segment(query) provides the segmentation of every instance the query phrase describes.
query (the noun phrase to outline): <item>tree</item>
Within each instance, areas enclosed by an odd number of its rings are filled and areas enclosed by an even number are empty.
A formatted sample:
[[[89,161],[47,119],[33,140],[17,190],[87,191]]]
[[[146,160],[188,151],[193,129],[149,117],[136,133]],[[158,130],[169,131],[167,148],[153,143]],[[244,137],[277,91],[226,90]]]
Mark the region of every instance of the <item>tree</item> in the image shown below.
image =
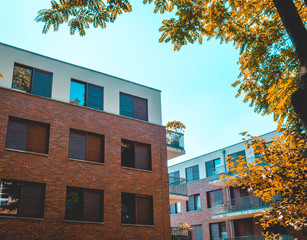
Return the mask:
[[[241,52],[239,63],[241,63],[239,80],[232,84],[238,87],[238,95],[245,94],[244,102],[249,102],[250,106],[254,107],[256,112],[264,114],[273,114],[275,119],[279,124],[279,130],[286,125],[297,131],[302,131],[299,119],[294,110],[298,113],[306,127],[307,119],[307,32],[305,27],[307,19],[307,0],[177,0],[143,0],[144,4],[152,2],[155,6],[154,12],[164,13],[165,11],[174,12],[174,17],[162,22],[160,42],[172,42],[176,51],[184,45],[198,41],[202,43],[204,36],[208,39],[217,38],[224,42],[232,42]],[[133,11],[129,0],[110,0],[106,3],[102,0],[61,0],[57,1],[53,0],[50,8],[39,11],[36,21],[44,23],[43,33],[45,33],[52,27],[56,32],[61,24],[67,23],[70,28],[70,33],[74,34],[77,30],[81,36],[85,35],[85,30],[91,26],[105,28],[107,24],[115,21],[120,14]],[[294,109],[291,105],[291,96]]]
[[[257,156],[254,163],[247,163],[246,159],[239,159],[236,164],[228,159],[228,165],[230,169],[237,177],[233,177],[227,180],[227,183],[232,186],[242,187],[247,189],[265,202],[269,202],[272,208],[260,214],[261,218],[261,225],[265,228],[269,228],[277,224],[286,227],[291,227],[297,230],[307,230],[307,142],[306,138],[301,138],[301,135],[295,134],[284,134],[274,139],[268,144],[264,139],[260,139],[249,135],[246,142],[247,148],[252,148]]]

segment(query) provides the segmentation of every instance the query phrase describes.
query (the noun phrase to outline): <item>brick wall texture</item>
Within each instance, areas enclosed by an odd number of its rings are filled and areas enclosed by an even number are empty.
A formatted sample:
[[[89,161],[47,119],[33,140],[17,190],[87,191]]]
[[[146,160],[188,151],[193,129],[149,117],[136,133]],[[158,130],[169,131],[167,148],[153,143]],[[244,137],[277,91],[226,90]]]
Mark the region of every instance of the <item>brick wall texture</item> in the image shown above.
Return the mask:
[[[44,219],[37,219],[17,218],[0,216],[0,239],[24,239],[28,240],[49,239],[55,240],[68,239],[146,239],[170,239],[169,197],[165,137],[165,128],[160,126],[87,108],[64,103],[11,90],[0,88],[0,178],[46,183],[46,189],[44,215]],[[13,151],[5,149],[6,136],[9,116],[21,118],[50,124],[49,156],[43,156],[35,154]],[[78,222],[65,222],[65,208],[66,186],[96,189],[104,191],[104,223]],[[100,165],[72,160],[68,160],[69,128],[105,135],[105,165]],[[121,192],[153,195],[154,226],[121,225]],[[151,144],[152,160],[152,171],[147,172],[133,169],[121,168],[121,138],[144,143]]]

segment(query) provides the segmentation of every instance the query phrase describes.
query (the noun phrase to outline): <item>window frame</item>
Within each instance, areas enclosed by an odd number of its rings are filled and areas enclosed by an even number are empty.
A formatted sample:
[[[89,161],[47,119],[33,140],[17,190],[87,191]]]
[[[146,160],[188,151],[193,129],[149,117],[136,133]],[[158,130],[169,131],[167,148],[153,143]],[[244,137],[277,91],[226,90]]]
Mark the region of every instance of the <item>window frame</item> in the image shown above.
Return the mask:
[[[198,193],[196,194],[190,195],[188,196],[189,200],[187,201],[186,202],[186,211],[188,212],[199,211],[203,210],[201,208],[201,204],[200,193]],[[194,208],[193,209],[189,209],[189,204],[190,197],[194,199],[193,200]],[[200,203],[199,209],[197,208],[197,204],[199,198],[199,205]]]
[[[214,190],[208,191],[206,192],[207,202],[207,208],[210,209],[208,208],[213,208],[216,203],[219,202],[221,201],[215,201],[216,200],[215,197],[215,193],[217,192],[221,192],[222,200],[223,202],[224,197],[223,190],[221,189],[216,189]],[[213,200],[212,204],[211,206],[210,195],[212,193],[214,194],[214,202]]]
[[[227,234],[226,226],[226,222],[224,221],[220,222],[215,222],[209,223],[209,230],[210,236],[210,240],[213,240],[212,235],[212,230],[211,226],[213,225],[217,225],[218,227],[219,234],[219,238],[222,238],[222,233],[226,233]],[[224,225],[225,229],[225,232],[222,232],[222,226],[220,225],[224,224],[225,226]]]
[[[53,72],[48,71],[38,68],[30,66],[16,62],[14,62],[13,69],[13,73],[12,80],[11,89],[22,92],[31,94],[42,97],[51,98],[52,94],[53,80]],[[51,74],[52,77],[50,89],[50,97],[43,96],[36,94],[34,94],[32,93],[33,89],[33,71],[36,70],[37,70],[45,72]],[[24,91],[17,88],[13,88],[14,82],[14,74],[15,66],[22,67],[20,68],[30,69],[31,71],[30,87],[29,92]]]
[[[0,216],[11,216],[21,218],[34,218],[43,219],[44,217],[45,204],[46,190],[46,185],[45,183],[41,183],[35,182],[26,181],[11,179],[1,178],[0,186],[0,190],[2,189],[2,182],[6,181],[15,182],[16,184],[20,184],[20,186],[18,196],[19,197],[18,202],[17,210],[16,214],[8,214],[0,213]],[[24,193],[24,185],[26,184],[31,185],[35,185],[41,187],[42,193],[42,194],[40,197],[40,201],[41,207],[39,216],[24,215],[22,212],[24,207],[23,205]],[[0,193],[2,193],[2,191],[0,191]],[[0,205],[2,204],[1,202]]]
[[[187,181],[187,183],[199,180],[200,179],[199,172],[199,166],[198,164],[190,167],[185,168],[185,172]],[[192,169],[192,175],[193,179],[191,180],[189,180],[188,175],[188,170],[191,169]],[[198,177],[194,176],[194,172],[193,168],[194,168],[197,167]]]
[[[70,85],[70,92],[69,103],[73,105],[78,106],[86,107],[92,109],[94,109],[100,111],[104,111],[104,87],[99,85],[90,83],[73,78],[71,78]],[[91,107],[88,106],[88,89],[89,85],[91,85],[95,87],[98,87],[102,89],[102,109],[99,109]],[[84,105],[80,105],[72,103],[71,102],[71,83],[73,82],[77,82],[75,83],[83,84],[85,86],[84,101]]]
[[[104,221],[104,190],[100,190],[96,189],[85,188],[70,186],[66,186],[65,205],[65,215],[64,217],[65,221],[79,221],[92,222],[96,222],[103,223]],[[100,217],[99,215],[100,221],[96,221],[88,220],[84,219],[85,206],[86,191],[99,193],[101,197],[100,202]],[[76,190],[81,192],[82,199],[79,207],[80,209],[77,209],[82,212],[80,218],[71,218],[67,216],[67,194],[69,189],[71,189],[71,191]]]
[[[9,116],[7,124],[6,140],[5,144],[5,148],[8,149],[14,150],[31,153],[44,155],[48,155],[49,153],[50,134],[50,124],[48,123],[40,122],[27,119],[18,118],[18,117]],[[40,152],[31,151],[28,149],[29,133],[29,125],[31,124],[45,126],[47,131],[46,144],[46,150],[44,153]],[[13,121],[22,122],[27,124],[26,133],[25,145],[25,149],[14,148],[10,146],[7,146],[8,144],[9,135],[12,134],[12,133],[9,134],[9,125],[11,120]]]
[[[177,202],[177,203],[170,204],[170,215],[182,214],[181,213],[181,202]],[[173,213],[171,209],[172,204],[174,207],[174,211]]]
[[[122,116],[123,116],[144,121],[148,122],[149,121],[148,106],[148,99],[137,96],[130,94],[122,92],[120,92],[119,95],[119,115]],[[141,99],[146,101],[146,118],[144,119],[139,118],[135,117],[134,107],[133,109],[134,103],[136,98]],[[132,117],[125,115],[122,114],[121,103],[121,96],[124,95],[125,95],[132,98]]]

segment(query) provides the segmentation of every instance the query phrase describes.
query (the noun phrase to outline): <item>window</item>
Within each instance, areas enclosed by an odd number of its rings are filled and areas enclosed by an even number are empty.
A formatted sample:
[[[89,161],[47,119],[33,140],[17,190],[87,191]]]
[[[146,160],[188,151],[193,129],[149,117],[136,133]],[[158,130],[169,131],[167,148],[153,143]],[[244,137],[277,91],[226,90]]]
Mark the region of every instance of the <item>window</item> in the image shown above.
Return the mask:
[[[192,240],[203,240],[202,225],[195,225],[190,227],[192,227]]]
[[[151,170],[151,147],[149,144],[145,144],[131,141],[122,139],[121,144],[121,166],[134,168],[147,170]]]
[[[181,213],[181,204],[179,201],[178,203],[170,204],[170,214],[177,214]]]
[[[148,120],[147,99],[145,99],[138,97],[130,95],[124,93],[120,93],[120,115],[128,117],[130,117],[146,121],[148,121]]]
[[[81,188],[73,187],[67,187],[66,194],[65,217],[65,219],[70,220],[77,220],[97,222],[103,222],[103,190],[97,190]]]
[[[121,196],[121,206],[122,204],[121,213],[121,223],[130,224],[152,225],[153,225],[153,200],[152,196],[141,195],[129,193],[122,193]]]
[[[236,161],[240,159],[241,160],[246,158],[245,154],[245,150],[244,150],[231,154],[228,155],[229,161],[234,163],[234,166],[238,166],[238,163]]]
[[[196,195],[191,195],[186,203],[187,203],[187,211],[192,211],[201,210],[200,198],[200,194],[194,194]]]
[[[235,236],[237,237],[250,236],[255,235],[254,229],[253,218],[247,218],[243,219],[240,219],[234,220],[234,224]],[[279,230],[281,230],[280,228]]]
[[[70,99],[70,103],[81,106],[86,106],[90,108],[101,110],[103,110],[103,87],[98,86],[91,84],[75,80],[72,80],[71,83]]]
[[[216,159],[214,160],[210,160],[212,161],[205,162],[206,168],[206,177],[214,176],[217,175],[222,172],[221,160],[220,159]]]
[[[41,96],[50,98],[51,96],[52,83],[53,73],[33,68],[18,64],[15,64],[14,69],[13,76],[12,89],[18,89],[18,90],[30,93]]]
[[[210,232],[210,240],[213,240],[223,238],[227,238],[226,226],[225,222],[222,222],[218,223],[211,223],[209,224]]]
[[[71,128],[70,133],[69,154],[69,158],[79,159],[84,160],[95,162],[104,162],[104,137],[105,136],[96,134],[73,130]]]
[[[197,165],[184,169],[186,170],[186,174],[187,182],[189,182],[194,181],[199,179],[199,166]]]
[[[170,173],[169,174],[169,184],[173,186],[175,185],[179,185],[180,183],[180,172],[178,171]]]
[[[49,137],[49,131],[50,125],[42,123],[10,117],[9,119],[8,126],[6,148],[8,148],[26,151],[46,154],[48,153]]]
[[[10,215],[24,217],[43,218],[44,212],[45,184],[39,183],[27,182],[12,180],[2,179],[0,189],[0,215]]]
[[[219,203],[222,204],[223,200],[223,196],[222,189],[218,189],[220,190],[216,190],[207,192],[207,204],[208,208],[210,208],[214,207],[215,203]]]

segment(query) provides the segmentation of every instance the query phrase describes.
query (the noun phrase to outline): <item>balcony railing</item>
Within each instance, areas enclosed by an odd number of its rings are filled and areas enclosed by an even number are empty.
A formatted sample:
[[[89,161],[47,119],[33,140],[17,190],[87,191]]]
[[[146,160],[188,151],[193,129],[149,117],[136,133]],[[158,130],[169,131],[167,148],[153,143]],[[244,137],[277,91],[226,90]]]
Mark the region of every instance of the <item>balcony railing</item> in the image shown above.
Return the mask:
[[[214,215],[223,213],[227,213],[244,210],[255,209],[263,208],[268,207],[273,203],[271,202],[265,202],[260,198],[253,195],[249,196],[238,198],[228,200],[220,202],[216,202],[212,210],[212,214]]]
[[[179,149],[184,150],[184,134],[182,133],[175,132],[171,131],[167,131],[166,135],[167,145],[167,146]]]
[[[186,196],[188,195],[187,188],[187,182],[185,178],[180,178],[169,176],[169,193],[172,194],[177,195]]]
[[[212,240],[264,240],[265,238],[264,236],[260,235],[253,235],[251,236],[238,236],[230,238],[215,238]],[[287,235],[278,235],[284,240],[293,240],[294,238],[293,236]],[[279,239],[278,237],[277,239]]]
[[[176,227],[172,227],[171,230],[171,240],[191,240],[191,232],[188,228],[184,229],[180,229],[180,230]]]
[[[225,165],[221,165],[210,169],[207,169],[207,173],[208,175],[209,181],[211,181],[219,179],[220,174],[225,174],[226,172],[226,167]]]

